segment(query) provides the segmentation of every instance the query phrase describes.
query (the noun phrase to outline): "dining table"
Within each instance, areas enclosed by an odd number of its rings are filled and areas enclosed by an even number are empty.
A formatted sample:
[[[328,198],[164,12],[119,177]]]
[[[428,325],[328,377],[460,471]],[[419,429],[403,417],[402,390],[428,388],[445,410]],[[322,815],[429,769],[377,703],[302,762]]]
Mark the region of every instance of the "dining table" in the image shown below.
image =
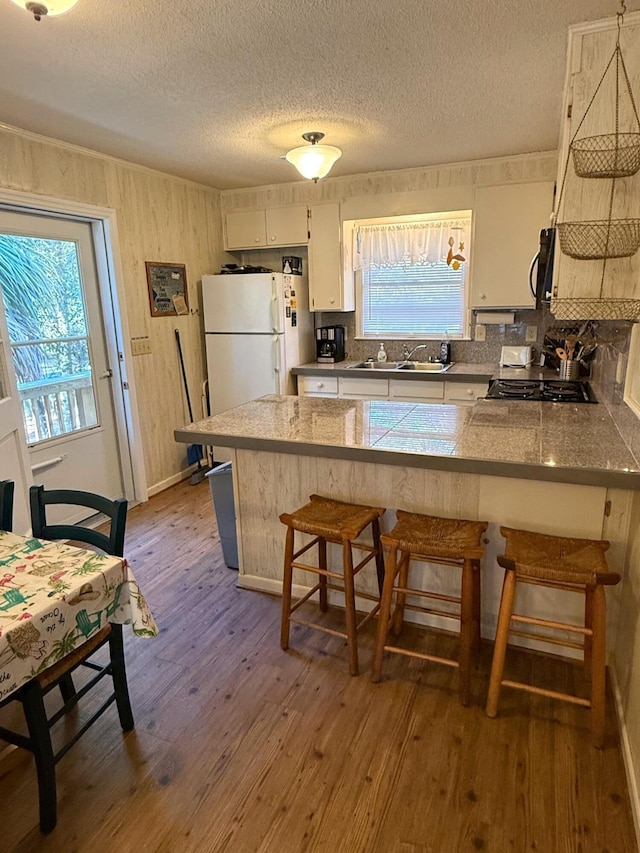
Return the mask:
[[[124,558],[95,552],[60,541],[48,541],[0,530],[0,702],[25,683],[84,643],[108,623],[129,624],[137,637],[152,637],[158,634],[158,627],[130,567]]]

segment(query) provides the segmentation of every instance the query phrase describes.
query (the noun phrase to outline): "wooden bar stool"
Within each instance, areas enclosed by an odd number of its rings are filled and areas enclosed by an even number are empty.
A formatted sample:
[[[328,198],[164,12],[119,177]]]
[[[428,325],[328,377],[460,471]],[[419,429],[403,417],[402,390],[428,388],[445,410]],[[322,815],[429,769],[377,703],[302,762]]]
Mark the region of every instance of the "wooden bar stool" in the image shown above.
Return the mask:
[[[350,673],[358,675],[357,631],[379,610],[379,599],[364,593],[357,594],[378,602],[373,610],[357,625],[356,620],[354,578],[366,564],[375,558],[380,590],[384,574],[384,566],[380,538],[379,519],[385,509],[347,503],[311,494],[309,503],[292,513],[283,513],[279,518],[287,527],[284,564],[281,634],[281,649],[288,649],[291,622],[320,630],[330,634],[346,637],[349,651]],[[292,614],[315,593],[319,593],[320,610],[326,612],[328,608],[327,592],[330,588],[344,593],[346,633],[313,622],[291,618]],[[318,583],[292,606],[292,581],[294,567],[319,575]],[[327,542],[342,545],[343,567],[342,574],[327,569]],[[316,544],[318,545],[318,566],[298,562],[298,558]],[[294,553],[295,531],[310,534],[316,538]],[[370,523],[372,530],[372,546],[355,541]],[[367,556],[354,567],[352,548],[367,552]],[[331,579],[338,579],[341,583],[332,583]]]
[[[376,682],[380,680],[384,650],[460,668],[459,693],[461,704],[468,705],[470,698],[471,657],[480,646],[480,561],[483,555],[482,536],[488,526],[487,522],[435,517],[398,510],[395,529],[381,537],[382,544],[388,547],[378,629],[372,667],[372,681]],[[386,641],[391,629],[397,636],[401,631],[406,609],[460,621],[460,643],[458,660],[403,649]],[[411,560],[458,567],[462,570],[460,597],[408,587]],[[443,610],[406,602],[407,595],[459,605],[459,610]],[[396,599],[395,609],[391,614],[394,592]]]
[[[498,556],[498,563],[506,570],[500,607],[486,710],[488,717],[497,716],[500,689],[503,685],[533,693],[563,700],[590,708],[592,741],[599,749],[604,745],[606,665],[606,603],[604,586],[618,584],[621,576],[610,571],[604,553],[610,545],[607,541],[566,538],[501,527],[501,533],[506,539],[505,554]],[[502,678],[509,633],[519,636],[583,650],[586,674],[591,680],[591,698],[587,699]],[[512,613],[517,583],[528,583],[585,594],[585,625],[581,626]],[[582,636],[581,643],[511,628],[511,623],[522,623],[548,629],[565,631]]]

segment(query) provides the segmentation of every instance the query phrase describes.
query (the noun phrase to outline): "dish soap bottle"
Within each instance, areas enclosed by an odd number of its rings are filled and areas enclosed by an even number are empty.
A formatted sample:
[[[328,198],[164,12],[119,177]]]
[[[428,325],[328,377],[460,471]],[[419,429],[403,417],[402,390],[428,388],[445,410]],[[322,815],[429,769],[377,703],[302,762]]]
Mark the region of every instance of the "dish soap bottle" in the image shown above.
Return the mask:
[[[377,362],[387,362],[387,354],[383,343],[381,343],[377,355]]]

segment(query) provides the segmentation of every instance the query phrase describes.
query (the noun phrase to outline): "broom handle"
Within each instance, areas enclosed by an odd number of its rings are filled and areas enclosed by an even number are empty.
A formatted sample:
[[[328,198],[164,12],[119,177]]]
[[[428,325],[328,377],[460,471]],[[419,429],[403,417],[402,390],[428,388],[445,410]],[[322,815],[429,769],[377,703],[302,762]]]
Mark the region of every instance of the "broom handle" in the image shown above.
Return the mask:
[[[184,386],[187,402],[190,421],[194,421],[188,386],[180,338],[179,330],[176,327],[175,334],[178,350]]]

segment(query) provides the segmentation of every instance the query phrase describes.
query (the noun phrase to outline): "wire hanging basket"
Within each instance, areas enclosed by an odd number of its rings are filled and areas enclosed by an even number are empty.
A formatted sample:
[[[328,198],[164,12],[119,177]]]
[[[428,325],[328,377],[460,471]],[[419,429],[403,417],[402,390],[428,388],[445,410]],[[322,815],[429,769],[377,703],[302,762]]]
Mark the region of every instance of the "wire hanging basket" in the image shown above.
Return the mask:
[[[625,320],[636,322],[640,320],[640,299],[625,298],[593,298],[568,297],[564,298],[552,298],[550,309],[556,320]]]
[[[570,147],[576,174],[583,178],[615,178],[628,177],[637,173],[640,168],[640,133],[613,133],[580,138],[575,140]]]
[[[600,220],[557,223],[561,251],[565,254],[577,260],[593,260],[628,257],[634,255],[640,247],[640,219],[621,219],[617,220]]]

